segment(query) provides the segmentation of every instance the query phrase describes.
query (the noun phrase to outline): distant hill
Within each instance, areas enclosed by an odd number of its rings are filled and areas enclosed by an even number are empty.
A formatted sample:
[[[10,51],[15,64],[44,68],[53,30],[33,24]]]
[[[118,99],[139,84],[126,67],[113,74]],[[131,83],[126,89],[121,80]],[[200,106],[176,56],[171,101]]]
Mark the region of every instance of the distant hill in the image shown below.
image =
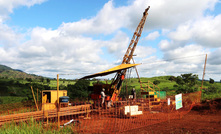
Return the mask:
[[[9,70],[13,70],[13,69],[9,67],[4,65],[0,65],[0,72],[6,71]]]
[[[40,79],[41,77],[42,76],[33,75],[35,74],[30,74],[26,73],[21,70],[17,69],[13,69],[9,67],[4,65],[0,65],[0,78],[5,78],[12,79],[10,78],[14,79],[13,78],[19,79],[18,78],[24,79],[28,78],[35,79]]]

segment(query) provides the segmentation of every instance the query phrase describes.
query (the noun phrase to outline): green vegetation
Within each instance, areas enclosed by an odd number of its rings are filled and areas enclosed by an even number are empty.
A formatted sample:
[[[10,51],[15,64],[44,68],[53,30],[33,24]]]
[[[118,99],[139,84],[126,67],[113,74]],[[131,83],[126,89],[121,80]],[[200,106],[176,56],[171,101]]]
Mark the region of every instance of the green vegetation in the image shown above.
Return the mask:
[[[175,80],[177,84],[178,85],[173,85],[176,87],[177,87],[176,93],[189,93],[193,92],[198,91],[199,87],[197,84],[198,77],[197,75],[189,74],[181,74],[181,76],[177,76]]]
[[[42,90],[52,90],[56,89],[57,85],[57,81],[55,79],[51,79],[49,84],[45,78],[43,82],[39,80],[32,80],[31,82],[27,80],[15,79],[6,79],[0,78],[0,104],[5,104],[9,103],[20,102],[29,100],[33,100],[32,92],[30,87],[32,86],[36,95],[38,88],[38,96],[39,96],[38,100],[41,100],[41,94],[40,94]],[[164,76],[148,78],[141,78],[141,82],[146,82],[150,81],[151,83],[155,83],[159,87],[161,91],[166,91],[168,95],[173,95],[179,93],[187,93],[195,91],[199,91],[201,86],[201,81],[197,80],[196,76],[188,74],[189,75],[182,75],[177,77],[171,76]],[[63,90],[68,90],[68,95],[73,99],[79,98],[80,99],[86,99],[90,92],[87,87],[92,85],[97,81],[93,80],[85,80],[81,81],[71,80],[65,80],[63,79],[59,81],[60,89]],[[208,81],[204,81],[203,99],[211,99],[221,97],[220,90],[221,92],[221,83],[216,82],[212,83]],[[125,79],[122,87],[121,96],[125,96],[125,94],[130,94],[131,89],[134,88],[140,93],[140,84],[137,78]],[[106,81],[100,81],[100,83],[106,83]],[[111,81],[107,81],[107,83],[111,83]],[[191,80],[185,80],[189,78]],[[128,91],[125,91],[127,87]]]
[[[78,99],[82,100],[87,99],[90,93],[89,88],[88,88],[90,84],[90,81],[88,80],[81,80],[77,81],[74,85],[68,84],[70,85],[67,85],[68,92],[68,96],[73,99]]]
[[[22,102],[24,100],[28,100],[28,97],[24,97],[14,96],[1,96],[2,103],[0,101],[0,104],[5,104],[13,103]],[[3,100],[4,100],[4,101],[3,102]]]
[[[159,80],[155,80],[154,82],[153,80],[153,84],[157,85],[161,83],[160,82]]]
[[[166,91],[167,93],[167,95],[174,95],[178,93],[188,93],[198,91],[202,90],[201,89],[201,81],[198,80],[198,76],[197,75],[189,74],[181,74],[181,75],[177,77],[173,76],[163,76],[148,78],[140,78],[142,82],[146,82],[150,81],[152,83],[159,81],[157,86],[159,87],[161,91]],[[209,81],[204,81],[204,83],[202,91],[202,100],[209,99],[221,98],[221,83],[216,82],[212,83]],[[134,78],[132,78],[127,82],[129,83],[127,86],[128,92],[129,94],[132,88],[136,88],[137,91],[140,92],[140,86],[138,82],[138,79]],[[123,95],[124,94],[126,94],[125,87],[124,85],[122,88]]]
[[[37,100],[41,100],[41,90],[53,90],[57,88],[57,80],[33,75],[27,74],[21,71],[11,69],[10,67],[0,65],[0,111],[2,115],[7,114],[11,114],[11,112],[20,112],[35,111],[36,109],[34,105],[33,100],[32,92],[30,87],[32,86]],[[159,87],[161,91],[166,91],[167,95],[174,95],[180,93],[188,93],[202,90],[201,89],[201,82],[196,74],[182,74],[179,76],[163,76],[148,78],[140,78],[140,81],[144,83],[148,82],[153,83]],[[73,133],[74,123],[58,130],[54,128],[57,128],[57,124],[49,124],[46,129],[42,122],[31,119],[27,122],[4,124],[0,129],[1,134],[39,134],[43,133],[50,134],[69,133]],[[68,90],[68,95],[71,99],[75,99],[82,100],[88,99],[88,97],[91,92],[88,87],[93,85],[94,83],[98,83],[96,79],[88,80],[73,80],[59,79],[59,90]],[[221,98],[221,82],[219,83],[210,78],[210,81],[204,81],[204,85],[202,91],[202,100]],[[122,88],[120,96],[123,98],[127,95],[131,93],[132,88],[135,88],[139,99],[140,96],[140,84],[138,78],[131,78],[129,79],[125,79],[122,85]],[[106,83],[110,84],[111,80],[106,81],[99,81],[99,83]],[[18,109],[18,111],[13,111],[13,109],[22,107],[26,109]],[[30,103],[27,103],[28,99]],[[38,94],[38,99],[37,96],[37,92]],[[154,89],[158,90],[157,88]]]
[[[209,83],[213,84],[215,81],[214,80],[210,78],[209,81]]]
[[[205,99],[210,100],[216,98],[221,98],[221,83],[216,83],[216,82],[212,84],[207,81],[208,82],[205,82],[204,86],[205,84],[205,86],[202,91],[202,100],[207,100]]]
[[[63,128],[59,129],[59,132],[56,128],[55,130],[57,124],[52,124],[47,127],[47,129],[44,128],[42,124],[42,122],[38,122],[32,119],[26,122],[23,122],[17,125],[16,123],[4,124],[0,129],[1,134],[43,134],[41,133],[48,134],[71,134],[73,133],[73,129],[71,129],[75,126],[71,125],[67,126]]]
[[[29,100],[33,100],[32,92],[30,87],[32,86],[36,96],[38,89],[38,100],[41,100],[41,90],[53,90],[57,88],[57,79],[51,79],[34,75],[27,74],[23,75],[18,73],[25,73],[21,71],[14,70],[6,66],[0,65],[0,104],[6,104],[18,102],[23,102]],[[198,80],[198,76],[193,74],[182,74],[176,77],[174,76],[163,76],[148,78],[140,78],[141,82],[149,82],[154,83],[159,87],[161,91],[166,91],[168,95],[174,95],[178,93],[188,93],[198,91],[200,91],[201,83],[202,82]],[[94,82],[97,83],[96,79],[88,80],[83,80],[79,81],[73,80],[59,79],[59,90],[68,90],[68,94],[71,99],[78,99],[83,100],[88,99],[89,94],[91,93],[88,88],[88,86],[92,86]],[[204,81],[204,86],[202,94],[202,99],[212,99],[221,97],[221,83],[214,82],[214,81],[211,77],[209,81]],[[132,78],[128,79],[125,79],[122,85],[122,88],[120,96],[123,97],[126,95],[130,94],[132,88],[135,88],[137,92],[137,95],[139,95],[140,89],[140,84],[138,78]],[[13,75],[4,76],[4,78],[2,74],[13,71]],[[111,79],[107,81],[99,81],[99,83],[111,83]],[[17,78],[17,74],[21,75],[22,77]]]
[[[0,78],[13,79],[24,79],[28,78],[33,79],[40,79],[41,77],[42,76],[38,76],[33,74],[28,74],[20,70],[16,70],[6,66],[2,65],[0,65]]]

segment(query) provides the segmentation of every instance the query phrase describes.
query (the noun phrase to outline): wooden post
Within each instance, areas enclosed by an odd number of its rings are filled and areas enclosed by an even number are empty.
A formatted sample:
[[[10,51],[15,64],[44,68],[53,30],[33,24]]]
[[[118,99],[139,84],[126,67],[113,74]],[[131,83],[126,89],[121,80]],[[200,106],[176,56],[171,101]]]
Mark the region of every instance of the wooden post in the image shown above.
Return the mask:
[[[201,87],[201,91],[200,95],[201,93],[200,97],[201,99],[202,95],[203,84],[205,72],[207,59],[207,55],[206,53],[205,61],[203,74],[202,79]]]
[[[37,89],[37,105],[38,103],[38,87]]]
[[[57,74],[57,109],[58,123],[58,130],[60,127],[60,116],[59,113],[60,115],[59,110],[59,74]]]
[[[149,84],[149,79],[148,81],[148,93],[149,105],[149,111],[151,111],[151,110],[150,103],[151,105],[150,100],[150,92],[149,87],[150,89]]]
[[[35,96],[33,90],[32,85],[31,88],[33,96],[37,110],[38,111],[39,111],[38,106],[36,102]]]

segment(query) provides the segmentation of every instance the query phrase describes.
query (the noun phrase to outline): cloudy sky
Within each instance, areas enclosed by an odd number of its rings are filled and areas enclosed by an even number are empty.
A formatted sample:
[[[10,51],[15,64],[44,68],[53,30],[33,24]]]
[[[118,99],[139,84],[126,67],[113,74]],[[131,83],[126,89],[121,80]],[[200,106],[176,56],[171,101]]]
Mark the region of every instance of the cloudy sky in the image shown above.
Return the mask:
[[[171,75],[175,76],[186,73],[198,74],[201,79],[205,60],[205,55],[208,54],[206,73],[205,78],[207,79],[212,78],[219,81],[221,78],[220,67],[221,69],[221,1],[217,0],[185,0],[187,1],[168,0],[77,0],[0,0],[0,64],[6,65],[26,72],[49,77],[56,77],[56,74],[61,74],[60,76],[66,78],[80,78],[87,75],[105,70],[120,64],[135,30],[142,16],[143,11],[150,5],[149,14],[146,21],[142,35],[135,51],[136,57],[134,57],[136,63],[143,63],[138,67],[139,75],[143,77],[147,77]]]

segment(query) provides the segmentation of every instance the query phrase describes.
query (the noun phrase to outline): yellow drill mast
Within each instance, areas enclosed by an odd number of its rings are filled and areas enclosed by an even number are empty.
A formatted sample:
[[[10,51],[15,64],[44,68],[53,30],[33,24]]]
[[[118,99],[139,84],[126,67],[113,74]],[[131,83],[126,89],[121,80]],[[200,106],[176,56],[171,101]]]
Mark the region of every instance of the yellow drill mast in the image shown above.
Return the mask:
[[[126,52],[123,58],[122,64],[130,64],[130,62],[133,56],[134,51],[136,47],[140,37],[142,33],[143,28],[148,14],[148,9],[149,11],[150,6],[143,12],[143,16],[139,24],[136,29]],[[117,72],[113,80],[111,86],[112,84],[112,89],[114,89],[111,99],[113,101],[118,101],[118,96],[119,96],[122,84],[123,81],[126,74],[126,69],[118,72]]]

